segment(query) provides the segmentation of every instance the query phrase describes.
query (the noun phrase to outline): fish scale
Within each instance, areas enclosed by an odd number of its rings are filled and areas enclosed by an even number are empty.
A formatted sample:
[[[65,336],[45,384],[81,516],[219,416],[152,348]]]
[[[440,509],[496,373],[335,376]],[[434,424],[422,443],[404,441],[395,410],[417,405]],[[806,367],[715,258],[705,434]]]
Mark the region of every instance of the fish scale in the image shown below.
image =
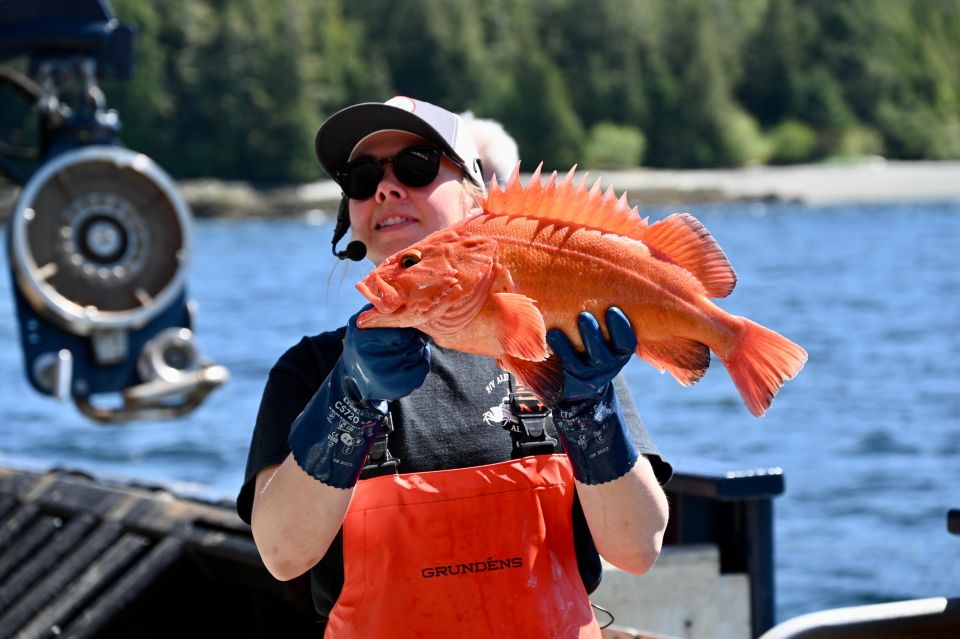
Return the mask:
[[[613,299],[620,299],[619,305],[627,314],[638,334],[648,339],[672,336],[680,323],[686,324],[684,336],[692,338],[700,337],[695,330],[709,315],[709,308],[699,309],[683,292],[691,276],[680,268],[668,266],[654,271],[642,269],[643,259],[649,259],[649,252],[642,243],[619,236],[605,236],[598,230],[582,228],[567,234],[568,228],[554,226],[544,227],[536,219],[499,215],[483,215],[463,225],[464,229],[494,238],[499,242],[501,263],[510,271],[516,283],[516,291],[539,301],[546,325],[563,329],[577,348],[583,348],[577,329],[576,316],[550,303],[546,293],[557,280],[563,281],[563,296],[580,300],[580,309],[595,314],[606,335],[606,328],[602,318]],[[583,279],[597,277],[601,284]]]

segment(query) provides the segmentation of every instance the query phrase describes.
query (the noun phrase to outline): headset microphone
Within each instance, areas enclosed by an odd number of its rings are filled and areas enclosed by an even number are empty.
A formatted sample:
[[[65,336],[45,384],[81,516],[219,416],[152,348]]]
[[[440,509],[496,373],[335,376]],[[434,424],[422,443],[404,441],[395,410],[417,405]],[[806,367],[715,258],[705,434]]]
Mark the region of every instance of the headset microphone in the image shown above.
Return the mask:
[[[335,253],[338,258],[343,259],[348,259],[359,262],[365,258],[367,251],[365,244],[357,240],[350,241],[344,250]]]
[[[349,259],[353,261],[359,261],[363,260],[367,252],[367,248],[362,242],[355,240],[349,242],[345,249],[340,251],[335,248],[337,244],[350,228],[348,203],[348,199],[344,194],[339,205],[334,232],[332,240],[332,251],[335,256],[340,259]]]

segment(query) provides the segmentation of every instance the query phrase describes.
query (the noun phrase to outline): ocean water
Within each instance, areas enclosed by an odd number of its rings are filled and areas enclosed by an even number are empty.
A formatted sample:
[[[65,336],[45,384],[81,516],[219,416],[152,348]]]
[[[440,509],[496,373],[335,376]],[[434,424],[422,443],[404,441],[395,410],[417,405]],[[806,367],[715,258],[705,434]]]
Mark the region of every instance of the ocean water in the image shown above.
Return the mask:
[[[777,619],[825,608],[936,595],[960,595],[960,539],[946,531],[946,510],[960,507],[960,332],[960,202],[814,206],[794,204],[685,205],[711,230],[739,273],[739,285],[720,306],[774,328],[804,346],[811,356],[804,372],[781,391],[767,416],[758,421],[747,413],[723,367],[716,362],[699,385],[686,389],[636,359],[626,369],[634,397],[652,434],[665,455],[783,467],[787,491],[775,501]],[[0,277],[0,463],[30,468],[66,467],[108,477],[169,485],[182,492],[232,500],[241,482],[249,440],[267,370],[282,352],[304,335],[339,325],[363,303],[353,286],[367,267],[337,264],[330,252],[327,218],[289,220],[198,221],[194,228],[194,253],[188,283],[190,296],[198,303],[197,335],[203,355],[230,368],[231,380],[191,415],[177,420],[105,428],[88,422],[74,408],[35,393],[24,378],[9,276]],[[654,219],[674,211],[649,210]]]

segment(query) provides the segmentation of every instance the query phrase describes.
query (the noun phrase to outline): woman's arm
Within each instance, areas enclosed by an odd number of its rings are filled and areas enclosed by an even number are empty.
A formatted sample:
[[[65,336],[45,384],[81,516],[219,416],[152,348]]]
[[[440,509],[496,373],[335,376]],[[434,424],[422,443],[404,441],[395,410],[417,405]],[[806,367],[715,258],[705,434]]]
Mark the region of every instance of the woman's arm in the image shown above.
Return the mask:
[[[335,488],[322,483],[302,470],[291,455],[282,464],[267,467],[260,471],[257,476],[251,523],[254,538],[264,564],[275,578],[286,581],[301,575],[321,560],[341,526],[353,493],[353,488]]]
[[[422,333],[413,329],[357,329],[355,315],[349,320],[340,357],[291,427],[287,443],[291,452],[279,466],[269,466],[258,471],[251,515],[251,525],[257,547],[268,570],[278,579],[287,580],[300,575],[320,561],[340,528],[367,457],[387,413],[387,401],[405,396],[420,386],[430,370],[428,340]]]
[[[563,396],[553,411],[554,424],[572,466],[583,511],[597,549],[604,558],[624,570],[638,574],[645,572],[655,563],[660,551],[668,514],[667,501],[649,460],[639,453],[630,433],[612,381],[637,349],[637,340],[628,319],[618,308],[610,307],[605,316],[610,342],[606,341],[597,321],[590,313],[580,313],[578,325],[585,352],[579,354],[561,331],[554,329],[546,335],[552,350],[562,360],[564,371]]]
[[[576,487],[589,528],[597,549],[606,560],[621,569],[634,574],[642,574],[651,568],[659,555],[668,517],[668,509],[666,497],[647,458],[641,454],[633,466],[625,475],[602,484],[587,484],[576,481]]]

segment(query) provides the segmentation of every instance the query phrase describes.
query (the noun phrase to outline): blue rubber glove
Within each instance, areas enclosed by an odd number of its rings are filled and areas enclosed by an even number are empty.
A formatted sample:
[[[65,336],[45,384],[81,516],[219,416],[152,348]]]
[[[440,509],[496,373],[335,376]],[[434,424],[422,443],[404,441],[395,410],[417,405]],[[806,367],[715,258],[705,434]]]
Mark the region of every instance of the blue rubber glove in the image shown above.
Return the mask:
[[[578,318],[578,327],[586,353],[580,354],[561,330],[553,329],[547,333],[547,341],[553,351],[563,361],[564,385],[562,399],[553,409],[553,419],[559,437],[573,468],[575,479],[586,484],[600,484],[621,477],[632,468],[639,456],[631,437],[611,381],[629,361],[637,346],[636,337],[628,319],[617,307],[610,307],[605,317],[611,342],[605,341],[597,320],[590,313],[582,312]]]
[[[582,400],[596,397],[629,361],[637,347],[636,335],[629,321],[619,308],[611,307],[606,314],[606,323],[611,340],[609,344],[605,341],[597,319],[589,312],[581,312],[578,318],[578,327],[585,350],[583,354],[579,353],[561,330],[551,328],[546,337],[551,350],[563,361],[564,377],[562,400]]]
[[[356,485],[374,441],[387,415],[387,401],[406,396],[422,384],[430,369],[430,352],[427,336],[414,329],[357,329],[355,314],[349,321],[341,357],[293,425],[287,441],[297,463],[306,472],[325,484],[339,488],[349,488]]]
[[[343,366],[343,375],[354,399],[371,401],[394,400],[408,395],[421,386],[430,369],[430,352],[428,338],[424,333],[412,328],[382,328],[358,329],[356,323],[359,313],[350,318],[344,340],[344,347],[340,362]],[[370,309],[373,305],[366,305],[361,312]]]

